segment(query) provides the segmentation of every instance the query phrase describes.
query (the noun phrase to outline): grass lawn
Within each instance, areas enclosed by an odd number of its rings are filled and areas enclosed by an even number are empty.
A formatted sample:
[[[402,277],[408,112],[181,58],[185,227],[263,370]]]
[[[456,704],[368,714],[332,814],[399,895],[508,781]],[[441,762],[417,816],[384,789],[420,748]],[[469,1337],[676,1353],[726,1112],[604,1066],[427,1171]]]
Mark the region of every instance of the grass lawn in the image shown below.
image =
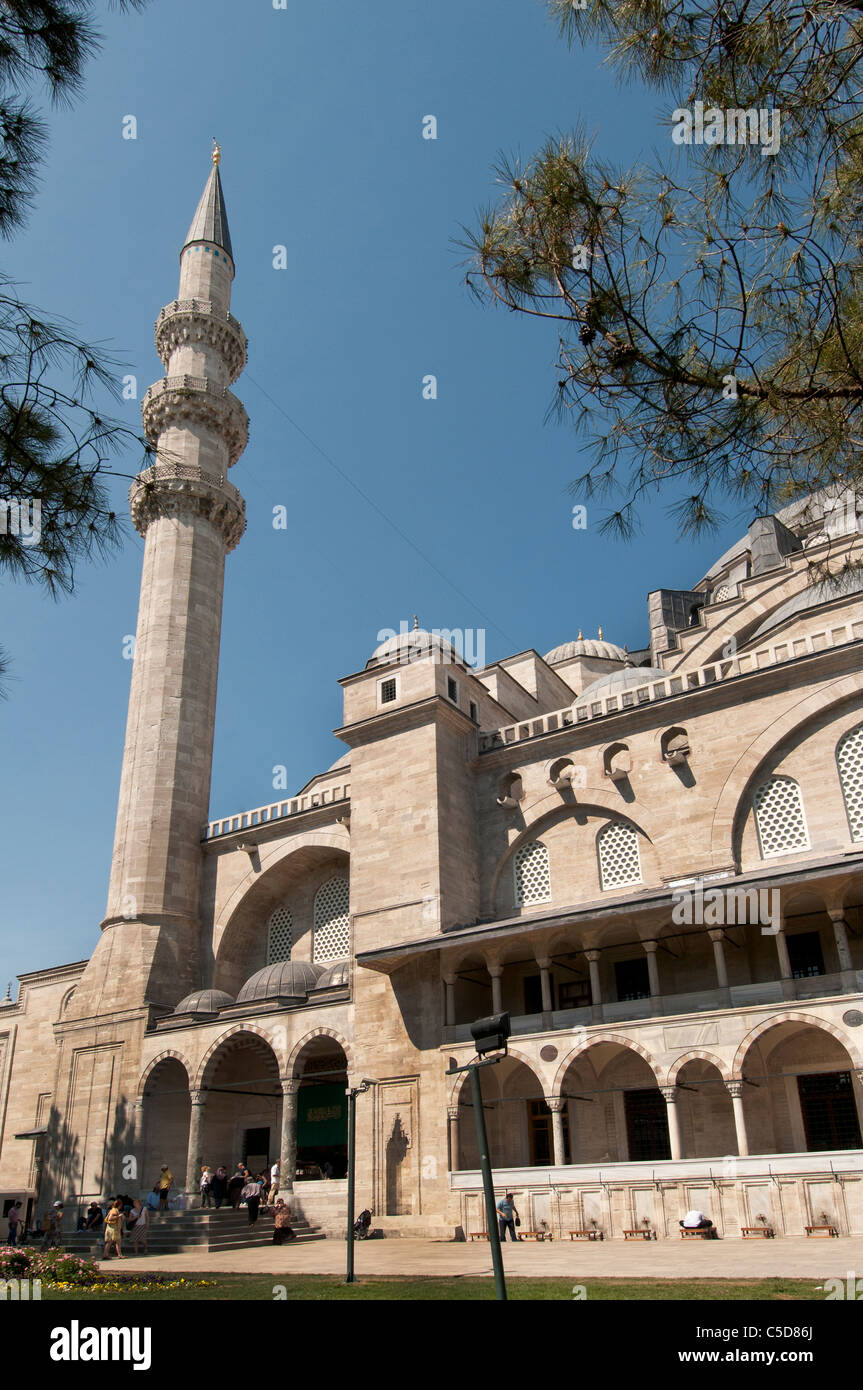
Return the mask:
[[[179,1287],[112,1289],[92,1293],[71,1287],[64,1290],[43,1289],[41,1301],[180,1301],[221,1300],[274,1301],[274,1290],[285,1290],[281,1297],[291,1300],[368,1300],[433,1301],[495,1300],[494,1285],[490,1277],[364,1278],[349,1286],[333,1275],[287,1277],[202,1274],[189,1273]],[[824,1300],[815,1280],[773,1278],[756,1280],[641,1280],[635,1279],[590,1279],[585,1282],[588,1301],[642,1300],[647,1301],[701,1300],[710,1301],[746,1300],[769,1301]],[[509,1278],[506,1284],[510,1300],[572,1301],[574,1280],[569,1278]],[[208,1287],[193,1287],[197,1280],[205,1280]]]

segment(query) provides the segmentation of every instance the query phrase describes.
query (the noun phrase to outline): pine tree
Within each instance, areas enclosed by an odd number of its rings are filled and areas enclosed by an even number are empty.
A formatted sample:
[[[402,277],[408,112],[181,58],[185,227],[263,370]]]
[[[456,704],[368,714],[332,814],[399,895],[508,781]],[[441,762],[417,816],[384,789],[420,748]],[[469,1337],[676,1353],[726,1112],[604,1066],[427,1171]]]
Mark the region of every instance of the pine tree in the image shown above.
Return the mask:
[[[603,528],[631,534],[644,495],[674,489],[673,508],[684,533],[716,526],[729,502],[762,513],[822,488],[863,486],[863,332],[860,283],[863,228],[863,132],[858,65],[863,50],[863,4],[752,0],[587,0],[583,9],[568,0],[550,0],[550,7],[569,43],[599,43],[624,84],[635,77],[660,92],[667,103],[667,128],[656,131],[666,153],[627,172],[599,161],[582,131],[550,142],[522,166],[504,162],[498,171],[507,191],[467,235],[472,257],[467,281],[483,300],[556,322],[560,337],[554,410],[571,421],[586,443],[589,468],[571,484],[574,494],[612,498]],[[683,143],[696,102],[702,103],[702,131],[716,143]],[[771,123],[780,140],[765,153]],[[743,133],[749,142],[724,143]]]

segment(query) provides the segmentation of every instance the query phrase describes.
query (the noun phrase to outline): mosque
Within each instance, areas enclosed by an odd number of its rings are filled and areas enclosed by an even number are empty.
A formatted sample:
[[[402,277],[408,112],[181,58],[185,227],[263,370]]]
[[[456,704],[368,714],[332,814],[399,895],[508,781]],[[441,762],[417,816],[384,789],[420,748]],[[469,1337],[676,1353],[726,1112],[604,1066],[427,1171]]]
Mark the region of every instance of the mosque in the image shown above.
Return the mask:
[[[179,292],[158,317],[155,342],[166,372],[141,403],[155,462],[133,480],[130,514],[146,545],[107,912],[91,959],[21,975],[16,999],[0,1000],[0,1198],[41,1210],[59,1196],[69,1210],[117,1191],[150,1190],[163,1162],[191,1195],[202,1163],[280,1164],[299,1211],[322,1232],[344,1231],[347,1088],[373,1082],[357,1099],[356,1197],[387,1235],[466,1237],[485,1227],[470,1087],[452,1070],[472,1058],[471,1022],[507,1010],[512,1030],[506,1059],[481,1073],[495,1184],[515,1194],[524,1229],[675,1238],[686,1209],[706,1210],[728,1239],[769,1227],[779,1237],[816,1226],[863,1234],[863,582],[857,576],[863,520],[850,493],[762,517],[690,589],[648,593],[642,652],[571,634],[544,657],[531,648],[475,669],[444,636],[418,628],[383,641],[360,669],[343,675],[342,757],[292,796],[208,821],[225,557],[244,536],[244,500],[227,476],[246,446],[248,416],[231,388],[246,364],[246,338],[230,307],[234,262],[217,155],[180,255]]]

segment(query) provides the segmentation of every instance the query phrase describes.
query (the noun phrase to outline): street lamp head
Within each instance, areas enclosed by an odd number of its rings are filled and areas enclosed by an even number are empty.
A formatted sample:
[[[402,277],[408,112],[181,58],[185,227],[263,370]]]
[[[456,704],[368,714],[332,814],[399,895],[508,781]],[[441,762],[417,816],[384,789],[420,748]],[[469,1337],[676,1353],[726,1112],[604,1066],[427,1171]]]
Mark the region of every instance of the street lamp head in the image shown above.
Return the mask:
[[[474,1041],[477,1055],[481,1056],[488,1052],[501,1051],[506,1051],[506,1045],[511,1032],[510,1014],[505,1012],[477,1020],[469,1027]]]

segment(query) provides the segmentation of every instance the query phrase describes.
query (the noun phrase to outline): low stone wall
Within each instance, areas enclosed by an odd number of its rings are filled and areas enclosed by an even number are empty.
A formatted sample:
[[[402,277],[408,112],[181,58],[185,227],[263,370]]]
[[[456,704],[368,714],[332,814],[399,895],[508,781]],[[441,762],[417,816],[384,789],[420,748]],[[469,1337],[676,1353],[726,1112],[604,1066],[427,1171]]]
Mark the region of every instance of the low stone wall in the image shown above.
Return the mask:
[[[603,1170],[577,1167],[495,1170],[495,1199],[512,1191],[523,1229],[549,1228],[556,1238],[568,1239],[569,1230],[598,1229],[605,1239],[624,1239],[624,1230],[648,1229],[659,1239],[679,1239],[679,1221],[690,1208],[703,1211],[714,1223],[721,1237],[741,1238],[741,1227],[768,1224],[777,1236],[805,1234],[806,1225],[831,1224],[842,1235],[863,1235],[863,1151],[836,1151],[831,1153],[612,1165]],[[486,1228],[480,1172],[458,1172],[450,1175],[453,1209],[466,1235]]]

